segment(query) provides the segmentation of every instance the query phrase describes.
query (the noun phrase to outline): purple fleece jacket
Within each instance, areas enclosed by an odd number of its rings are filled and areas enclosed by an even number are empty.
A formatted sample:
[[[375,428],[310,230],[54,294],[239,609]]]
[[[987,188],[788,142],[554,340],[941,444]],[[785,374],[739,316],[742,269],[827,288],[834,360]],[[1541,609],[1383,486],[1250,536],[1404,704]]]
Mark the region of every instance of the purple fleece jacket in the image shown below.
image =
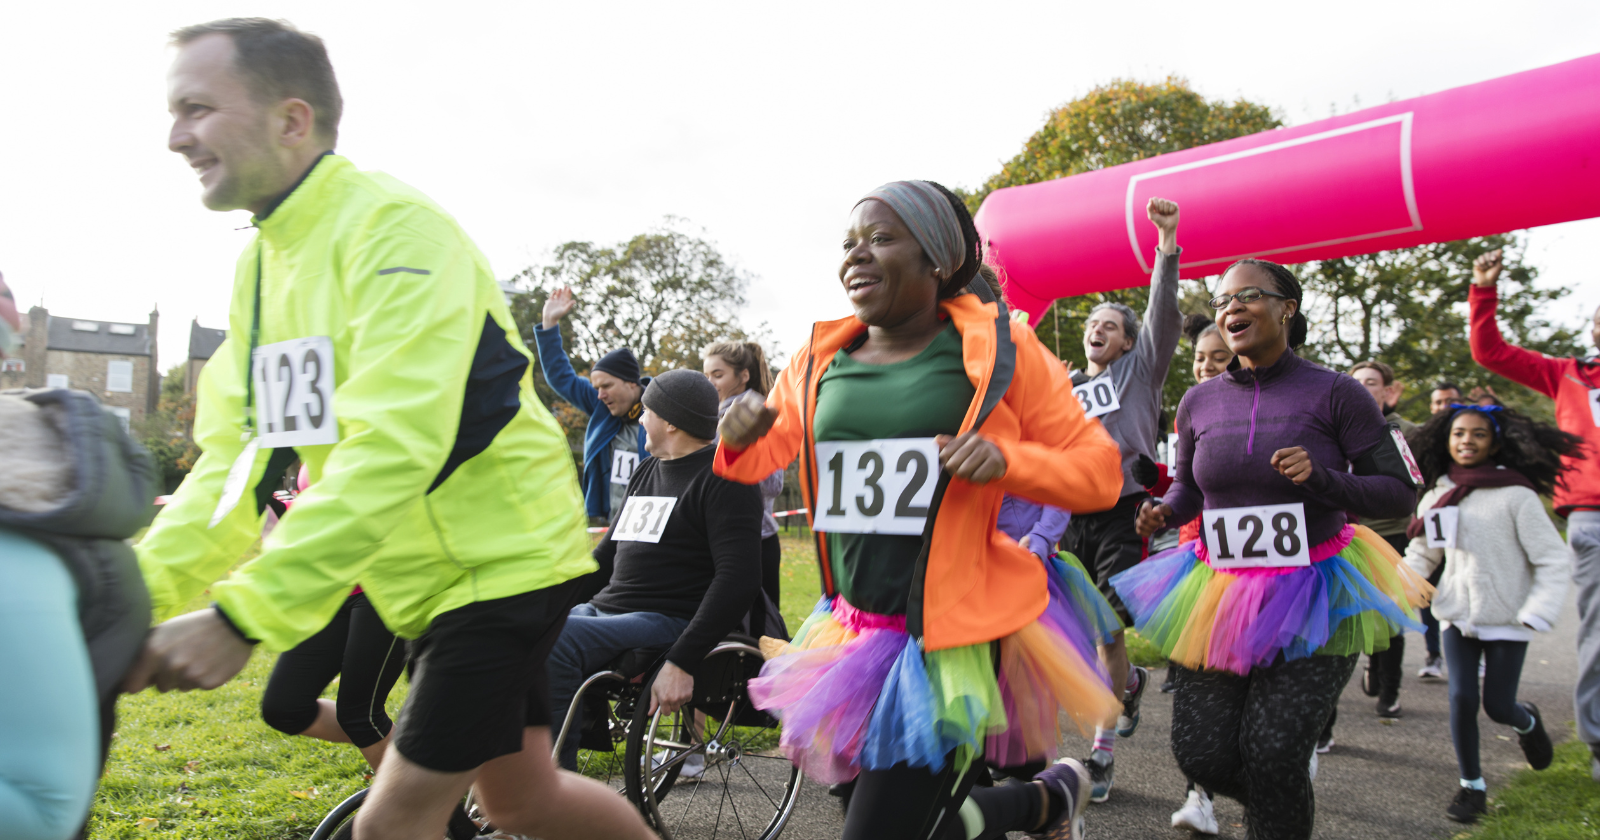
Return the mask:
[[[1174,528],[1198,516],[1201,510],[1300,502],[1305,505],[1308,537],[1313,546],[1333,538],[1347,522],[1346,511],[1366,519],[1406,516],[1415,503],[1414,491],[1398,478],[1381,475],[1356,475],[1349,472],[1350,463],[1380,445],[1393,445],[1384,419],[1368,392],[1354,379],[1302,359],[1288,350],[1277,363],[1267,368],[1243,369],[1236,359],[1229,371],[1189,390],[1180,403],[1177,416],[1178,442],[1174,483],[1163,501],[1175,511],[1168,524]],[[1298,487],[1271,467],[1273,452],[1296,446],[1306,448],[1314,464],[1312,476]]]

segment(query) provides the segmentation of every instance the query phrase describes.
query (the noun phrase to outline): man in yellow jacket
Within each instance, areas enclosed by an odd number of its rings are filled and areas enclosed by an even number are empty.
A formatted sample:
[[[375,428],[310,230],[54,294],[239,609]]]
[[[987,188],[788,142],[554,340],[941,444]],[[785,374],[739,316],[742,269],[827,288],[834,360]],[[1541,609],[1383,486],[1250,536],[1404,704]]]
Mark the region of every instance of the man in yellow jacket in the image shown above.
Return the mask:
[[[197,170],[209,209],[250,209],[257,232],[237,263],[228,339],[202,372],[194,436],[205,453],[137,549],[159,619],[127,690],[215,688],[242,670],[255,644],[285,651],[322,629],[358,583],[389,627],[411,641],[415,668],[411,691],[355,829],[360,838],[439,838],[453,807],[474,783],[490,817],[500,829],[548,837],[651,837],[639,816],[604,786],[553,767],[544,661],[577,594],[577,578],[592,571],[579,487],[563,433],[533,394],[527,353],[485,259],[453,220],[422,194],[384,175],[362,172],[332,152],[342,102],[322,41],[279,21],[232,18],[174,32],[177,56],[169,75],[170,145]],[[219,582],[259,536],[264,504],[288,464],[299,457],[313,480],[253,559]],[[209,587],[212,606],[174,617]]]

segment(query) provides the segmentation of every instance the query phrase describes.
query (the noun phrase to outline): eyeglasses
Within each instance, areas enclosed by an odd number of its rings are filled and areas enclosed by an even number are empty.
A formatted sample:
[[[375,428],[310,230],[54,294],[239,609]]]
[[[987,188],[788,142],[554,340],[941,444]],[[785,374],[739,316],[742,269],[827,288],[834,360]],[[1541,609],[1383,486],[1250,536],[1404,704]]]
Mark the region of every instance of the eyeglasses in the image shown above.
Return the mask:
[[[1238,292],[1231,294],[1222,294],[1210,299],[1209,304],[1214,310],[1221,310],[1228,306],[1231,300],[1236,300],[1243,304],[1250,304],[1264,297],[1283,299],[1287,300],[1289,296],[1266,291],[1258,287],[1246,287]]]

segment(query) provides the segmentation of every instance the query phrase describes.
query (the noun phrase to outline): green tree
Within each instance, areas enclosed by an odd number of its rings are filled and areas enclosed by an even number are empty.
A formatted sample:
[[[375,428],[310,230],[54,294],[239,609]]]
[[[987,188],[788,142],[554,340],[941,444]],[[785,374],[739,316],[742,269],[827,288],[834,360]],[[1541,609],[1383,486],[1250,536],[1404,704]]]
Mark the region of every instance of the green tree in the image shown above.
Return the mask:
[[[1055,179],[1268,130],[1283,124],[1272,108],[1242,99],[1209,101],[1190,87],[1187,80],[1173,75],[1152,85],[1131,80],[1115,80],[1053,110],[1042,128],[1029,138],[1022,151],[977,190],[963,195],[974,213],[988,193],[997,189]],[[1082,324],[1094,306],[1102,302],[1124,303],[1142,314],[1148,300],[1148,287],[1059,299],[1035,320],[1036,334],[1061,357],[1081,369],[1086,363],[1082,347]],[[1171,408],[1193,382],[1185,345],[1176,356],[1164,386],[1164,404]],[[1199,284],[1184,284],[1179,303],[1184,312],[1210,313],[1203,301],[1209,296]]]
[[[524,342],[535,350],[533,328],[541,322],[544,303],[556,288],[571,286],[578,306],[561,324],[564,345],[580,375],[605,353],[622,345],[632,348],[647,375],[679,367],[701,368],[700,349],[713,341],[753,337],[738,321],[737,312],[745,305],[750,276],[730,263],[711,242],[683,231],[684,221],[669,217],[660,227],[613,245],[569,241],[553,249],[546,263],[525,268],[510,279],[516,289],[510,305]],[[536,392],[566,429],[574,452],[581,452],[586,417],[565,403],[545,381],[541,372],[535,372]],[[754,332],[765,334],[765,325]]]
[[[1500,326],[1509,342],[1552,355],[1583,355],[1580,331],[1556,326],[1540,315],[1569,294],[1569,288],[1536,288],[1537,269],[1524,263],[1526,237],[1504,234],[1314,262],[1293,267],[1305,288],[1309,329],[1306,355],[1336,370],[1347,370],[1356,362],[1372,358],[1389,364],[1408,387],[1399,406],[1400,414],[1416,421],[1426,418],[1433,382],[1451,380],[1465,389],[1487,385],[1509,406],[1553,423],[1552,403],[1545,397],[1483,369],[1472,360],[1469,345],[1467,296],[1474,258],[1488,250],[1506,248],[1505,267],[1498,284]]]
[[[172,492],[193,467],[201,452],[191,438],[196,404],[193,393],[184,393],[185,363],[181,363],[168,370],[163,378],[156,411],[147,414],[134,431],[139,440],[151,454],[161,471],[165,493]]]

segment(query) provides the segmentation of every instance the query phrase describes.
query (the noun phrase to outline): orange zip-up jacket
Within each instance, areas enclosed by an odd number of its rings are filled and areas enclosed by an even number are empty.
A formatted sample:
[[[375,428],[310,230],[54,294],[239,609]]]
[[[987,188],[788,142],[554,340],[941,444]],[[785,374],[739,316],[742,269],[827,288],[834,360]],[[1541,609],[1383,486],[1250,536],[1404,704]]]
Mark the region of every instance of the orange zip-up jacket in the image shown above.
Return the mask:
[[[1015,366],[1010,386],[979,432],[999,447],[1007,462],[1006,476],[982,486],[952,479],[936,515],[921,591],[912,591],[910,613],[920,610],[924,649],[937,650],[993,641],[1015,632],[1040,616],[1049,598],[1044,569],[1035,556],[995,528],[1005,492],[1079,513],[1109,509],[1117,502],[1122,486],[1119,449],[1100,424],[1085,417],[1064,368],[1026,325],[1007,320],[1015,350]],[[719,443],[714,470],[727,479],[753,484],[800,457],[800,486],[812,512],[816,507],[814,419],[819,382],[838,351],[866,331],[866,325],[854,317],[814,324],[810,340],[793,356],[766,400],[779,414],[769,433],[741,452]],[[971,430],[997,362],[996,306],[970,293],[940,302],[940,312],[950,318],[962,338],[964,367],[977,392],[960,429]],[[816,540],[824,592],[836,595],[825,539]]]

